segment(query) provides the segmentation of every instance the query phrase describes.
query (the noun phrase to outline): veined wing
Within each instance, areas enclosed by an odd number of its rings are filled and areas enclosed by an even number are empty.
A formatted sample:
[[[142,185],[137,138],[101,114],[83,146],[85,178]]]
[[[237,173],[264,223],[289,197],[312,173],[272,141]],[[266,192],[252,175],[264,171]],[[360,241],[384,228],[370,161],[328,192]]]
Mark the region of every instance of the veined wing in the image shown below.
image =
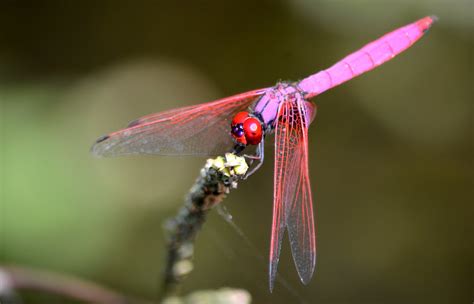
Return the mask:
[[[270,281],[270,289],[272,291],[277,270],[282,240],[285,226],[288,230],[293,258],[300,278],[304,284],[308,283],[313,274],[316,261],[316,244],[312,205],[312,200],[308,168],[308,148],[307,133],[310,120],[317,110],[312,104],[301,101],[297,103],[285,102],[280,105],[275,132],[275,151],[274,198],[272,232],[270,250],[270,265],[269,269]]]
[[[230,121],[235,113],[245,110],[261,95],[265,92],[265,88],[236,95],[211,102],[174,109],[142,117],[130,123],[129,127],[99,138],[90,150],[94,155],[107,157],[134,154],[188,155],[217,155],[230,151],[233,142],[230,133]]]

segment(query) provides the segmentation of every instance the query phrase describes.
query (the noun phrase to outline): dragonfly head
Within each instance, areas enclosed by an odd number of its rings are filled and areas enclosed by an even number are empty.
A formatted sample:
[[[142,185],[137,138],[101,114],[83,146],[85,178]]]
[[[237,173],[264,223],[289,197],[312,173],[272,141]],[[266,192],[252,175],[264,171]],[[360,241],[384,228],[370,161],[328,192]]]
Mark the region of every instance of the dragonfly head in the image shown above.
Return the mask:
[[[262,126],[260,121],[255,117],[250,116],[249,112],[238,112],[233,118],[231,125],[231,133],[237,143],[244,146],[249,145],[256,145],[260,143],[262,139]]]

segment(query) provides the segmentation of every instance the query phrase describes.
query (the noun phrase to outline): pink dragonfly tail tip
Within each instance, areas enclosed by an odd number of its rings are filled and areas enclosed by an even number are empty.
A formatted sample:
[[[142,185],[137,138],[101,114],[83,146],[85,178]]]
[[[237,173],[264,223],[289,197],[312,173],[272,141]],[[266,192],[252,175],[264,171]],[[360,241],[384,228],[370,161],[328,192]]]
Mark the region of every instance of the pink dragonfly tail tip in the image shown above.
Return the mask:
[[[421,30],[424,32],[428,30],[434,22],[435,22],[439,19],[437,17],[433,15],[434,16],[429,16],[421,19],[416,22],[416,23],[420,29]]]

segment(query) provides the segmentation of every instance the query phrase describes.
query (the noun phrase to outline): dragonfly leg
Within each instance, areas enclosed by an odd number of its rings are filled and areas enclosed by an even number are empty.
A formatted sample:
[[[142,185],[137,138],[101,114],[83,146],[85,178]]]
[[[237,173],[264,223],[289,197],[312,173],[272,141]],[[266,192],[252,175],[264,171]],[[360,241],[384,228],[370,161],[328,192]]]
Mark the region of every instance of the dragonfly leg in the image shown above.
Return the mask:
[[[255,167],[248,171],[244,177],[245,180],[247,178],[254,173],[262,166],[264,159],[264,141],[262,140],[258,145],[256,150],[256,154],[254,155],[245,155],[244,153],[244,157],[245,157],[252,160],[257,160],[258,162]]]

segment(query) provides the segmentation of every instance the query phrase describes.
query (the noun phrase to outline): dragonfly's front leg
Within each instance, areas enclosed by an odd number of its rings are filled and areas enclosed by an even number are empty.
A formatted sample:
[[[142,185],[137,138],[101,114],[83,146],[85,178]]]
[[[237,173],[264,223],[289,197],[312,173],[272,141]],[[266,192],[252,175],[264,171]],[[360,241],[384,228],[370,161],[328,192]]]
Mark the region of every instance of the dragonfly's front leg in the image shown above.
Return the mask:
[[[264,140],[262,140],[258,145],[256,150],[256,154],[254,155],[250,155],[244,154],[244,157],[253,160],[257,160],[258,162],[256,166],[250,170],[245,174],[244,179],[248,178],[251,175],[262,166],[264,159]]]

